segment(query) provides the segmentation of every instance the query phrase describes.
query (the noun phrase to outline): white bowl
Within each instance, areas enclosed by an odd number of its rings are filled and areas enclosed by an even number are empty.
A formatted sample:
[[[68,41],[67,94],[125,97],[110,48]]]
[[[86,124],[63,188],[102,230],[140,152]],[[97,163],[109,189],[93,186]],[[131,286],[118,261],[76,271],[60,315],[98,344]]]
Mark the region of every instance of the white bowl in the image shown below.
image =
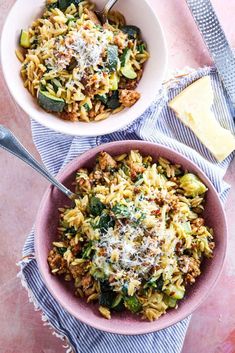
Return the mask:
[[[119,130],[132,122],[144,112],[154,99],[164,76],[167,60],[167,54],[165,42],[162,30],[156,15],[146,0],[119,0],[114,9],[117,9],[125,15],[128,24],[134,24],[141,28],[143,38],[147,43],[150,54],[150,58],[146,64],[143,76],[138,86],[138,90],[141,94],[141,98],[134,106],[119,113],[111,116],[106,120],[93,123],[74,122],[64,121],[40,108],[37,102],[23,86],[23,82],[20,76],[20,70],[21,64],[18,60],[15,54],[15,50],[18,46],[19,37],[21,29],[27,29],[35,19],[41,15],[45,4],[45,0],[17,0],[11,10],[7,18],[2,32],[1,45],[1,56],[3,72],[6,82],[12,95],[16,101],[29,116],[41,124],[49,128],[59,132],[71,135],[86,136],[95,136],[110,133]],[[100,7],[108,0],[93,0]]]

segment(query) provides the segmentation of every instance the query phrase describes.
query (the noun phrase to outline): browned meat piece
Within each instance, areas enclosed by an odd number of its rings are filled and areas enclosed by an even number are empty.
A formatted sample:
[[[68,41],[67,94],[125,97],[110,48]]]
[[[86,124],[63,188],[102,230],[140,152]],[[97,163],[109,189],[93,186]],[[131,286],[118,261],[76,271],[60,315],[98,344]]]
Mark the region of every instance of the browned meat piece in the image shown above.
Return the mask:
[[[119,91],[119,100],[122,105],[126,107],[130,107],[136,103],[139,99],[140,97],[140,93],[138,92],[137,91],[124,89]]]
[[[97,25],[101,25],[101,23],[98,18],[94,11],[88,10],[90,9],[85,9],[84,11],[87,15],[90,20]]]
[[[99,165],[102,171],[108,171],[112,168],[116,168],[117,164],[115,160],[107,153],[105,152],[101,152],[98,159],[99,161]]]
[[[82,263],[77,265],[71,265],[70,264],[69,269],[74,279],[82,275],[87,271],[86,266],[87,266],[87,262]]]
[[[201,273],[200,268],[200,261],[188,256],[184,255],[179,258],[179,267],[182,272],[185,273],[185,280],[186,284],[192,284],[195,282],[196,276],[197,278],[200,274]]]
[[[131,179],[134,180],[136,179],[137,175],[143,173],[145,171],[145,167],[144,169],[143,165],[139,165],[138,163],[133,162],[129,162],[128,164],[130,168],[131,174]]]
[[[81,79],[81,83],[83,84],[84,88],[83,93],[88,96],[91,97],[94,95],[94,91],[92,86],[90,85],[89,84],[88,73],[86,73]]]
[[[107,252],[108,251],[104,248],[100,248],[98,251],[98,255],[101,256],[105,256]]]
[[[71,249],[71,251],[74,256],[78,254],[81,250],[82,248],[81,243],[75,244],[75,240],[73,237],[70,241]]]
[[[138,83],[138,80],[137,79],[133,79],[133,80],[125,78],[126,77],[121,77],[119,84],[119,88],[124,89],[133,90],[137,87]]]
[[[73,247],[72,247],[71,251],[74,256],[76,256],[81,250],[81,246],[82,245],[78,244],[76,245]]]
[[[85,192],[90,191],[91,187],[91,182],[88,178],[88,173],[86,169],[79,169],[77,173],[76,179],[76,183],[75,192],[79,194],[80,194],[85,191]],[[83,175],[84,174],[86,175]]]
[[[202,218],[198,218],[192,221],[192,222],[196,227],[200,227],[204,225],[205,220]]]
[[[100,82],[97,78],[97,76],[93,75],[89,77],[89,72],[88,72],[82,77],[81,81],[84,87],[83,92],[86,95],[92,98],[97,94],[100,89]],[[101,83],[102,85],[102,80]]]
[[[50,251],[48,257],[48,263],[52,271],[57,269],[59,270],[54,273],[58,274],[62,274],[67,272],[67,263],[65,259],[61,255],[57,253],[56,249],[54,249]]]
[[[130,165],[131,171],[135,171],[137,174],[142,173],[145,171],[145,167],[144,166],[139,164],[135,162],[131,162]]]
[[[119,87],[120,89],[135,90],[143,74],[143,70],[142,69],[137,72],[137,78],[135,79],[129,79],[123,76],[120,79],[119,83]]]
[[[73,121],[78,121],[78,115],[77,113],[67,112],[63,112],[59,114],[60,118],[64,120]]]
[[[124,49],[126,45],[126,41],[127,35],[121,32],[118,33],[118,34],[114,36],[113,43],[118,46],[119,49],[122,50]]]
[[[161,210],[159,209],[155,210],[153,210],[152,209],[151,214],[157,216],[161,214]]]
[[[80,191],[87,191],[91,190],[91,184],[89,180],[81,178],[78,183],[79,187],[78,186],[78,191],[80,188]]]
[[[82,284],[83,290],[84,290],[88,289],[93,283],[93,282],[92,278],[90,274],[88,274],[84,276],[81,281],[81,286]]]
[[[141,192],[140,188],[138,187],[134,187],[134,193],[137,194]]]
[[[179,240],[176,244],[175,249],[178,256],[181,254],[183,254],[182,241],[183,240]]]
[[[204,219],[202,218],[198,218],[194,220],[193,219],[191,226],[193,234],[197,234],[199,231],[200,233],[200,231],[204,225]]]
[[[169,210],[171,210],[178,211],[179,207],[179,201],[177,196],[176,195],[172,195],[168,201],[167,199],[168,207],[169,205]]]
[[[90,110],[88,114],[88,115],[91,120],[95,118],[97,114],[94,110]]]
[[[89,175],[89,179],[93,181],[96,180],[94,181],[98,181],[102,179],[103,177],[103,173],[101,171],[97,170],[93,172]]]

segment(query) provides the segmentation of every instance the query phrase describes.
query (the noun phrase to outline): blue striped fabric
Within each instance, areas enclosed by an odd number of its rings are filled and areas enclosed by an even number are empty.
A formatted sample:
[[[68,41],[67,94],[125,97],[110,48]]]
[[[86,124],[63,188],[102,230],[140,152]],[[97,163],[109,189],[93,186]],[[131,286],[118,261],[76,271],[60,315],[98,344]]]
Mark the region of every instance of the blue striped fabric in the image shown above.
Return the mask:
[[[225,201],[229,187],[222,179],[234,155],[229,156],[226,160],[219,164],[209,152],[199,141],[190,130],[181,123],[167,107],[167,102],[193,81],[205,75],[211,75],[215,96],[214,111],[221,125],[235,133],[235,127],[233,119],[234,112],[229,100],[220,83],[216,70],[212,68],[203,68],[182,78],[167,88],[163,88],[156,100],[151,106],[135,123],[120,131],[100,137],[74,137],[63,135],[47,129],[32,120],[32,131],[35,144],[47,168],[55,175],[70,161],[75,157],[93,147],[107,142],[119,140],[141,139],[160,143],[180,152],[200,166],[211,180],[220,195],[222,201]],[[124,336],[105,333],[92,328],[80,322],[65,311],[53,298],[45,286],[38,270],[36,261],[34,257],[34,235],[33,230],[27,239],[22,255],[31,257],[21,263],[21,275],[24,283],[37,308],[41,309],[48,321],[56,331],[67,339],[74,352],[85,353],[177,353],[181,351],[190,318],[186,319],[170,328],[152,334],[136,336]]]

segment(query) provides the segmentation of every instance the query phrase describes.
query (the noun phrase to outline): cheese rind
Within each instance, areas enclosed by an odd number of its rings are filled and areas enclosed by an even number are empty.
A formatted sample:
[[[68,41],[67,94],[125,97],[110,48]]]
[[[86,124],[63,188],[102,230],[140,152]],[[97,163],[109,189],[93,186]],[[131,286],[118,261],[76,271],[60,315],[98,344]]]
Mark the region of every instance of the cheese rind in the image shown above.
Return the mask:
[[[229,154],[235,150],[235,138],[229,130],[225,129],[219,124],[211,110],[211,105],[212,107],[214,97],[210,79],[210,76],[205,76],[189,86],[171,101],[169,103],[169,107],[174,110],[177,116],[186,126],[190,128],[205,146],[206,146],[219,162],[223,161]]]

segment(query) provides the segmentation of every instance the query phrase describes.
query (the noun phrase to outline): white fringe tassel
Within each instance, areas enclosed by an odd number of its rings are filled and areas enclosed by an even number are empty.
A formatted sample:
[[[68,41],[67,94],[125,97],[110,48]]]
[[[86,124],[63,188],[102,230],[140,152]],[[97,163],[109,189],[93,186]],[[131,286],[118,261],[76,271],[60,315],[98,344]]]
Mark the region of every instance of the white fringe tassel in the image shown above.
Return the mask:
[[[38,302],[30,288],[27,286],[27,282],[24,275],[22,270],[26,264],[30,262],[32,258],[28,258],[23,260],[16,264],[20,267],[20,270],[17,276],[21,281],[22,286],[26,289],[30,303],[33,303],[35,312],[36,311],[40,311],[41,313],[41,320],[43,321],[43,325],[48,327],[51,330],[53,330],[52,335],[53,335],[62,340],[62,341],[66,344],[61,346],[65,349],[66,349],[66,353],[75,353],[75,350],[69,342],[69,338],[59,332],[58,331],[50,322],[46,314],[43,313],[40,307]]]

